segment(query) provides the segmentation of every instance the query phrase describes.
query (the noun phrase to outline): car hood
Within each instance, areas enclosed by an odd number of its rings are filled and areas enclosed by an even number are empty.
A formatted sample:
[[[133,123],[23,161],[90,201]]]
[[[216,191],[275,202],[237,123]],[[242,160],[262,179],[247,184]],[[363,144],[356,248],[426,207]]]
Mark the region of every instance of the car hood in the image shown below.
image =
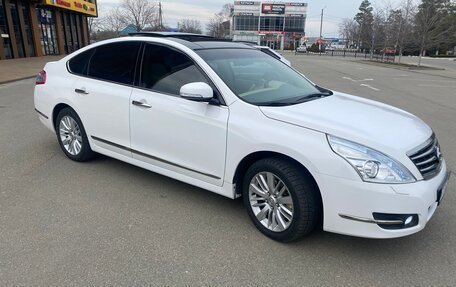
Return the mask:
[[[432,135],[432,130],[421,120],[412,114],[391,106],[374,101],[350,95],[335,92],[334,95],[300,104],[282,107],[259,107],[264,115],[269,118],[280,121],[329,134],[359,143],[378,150],[391,153],[409,151],[422,143]]]

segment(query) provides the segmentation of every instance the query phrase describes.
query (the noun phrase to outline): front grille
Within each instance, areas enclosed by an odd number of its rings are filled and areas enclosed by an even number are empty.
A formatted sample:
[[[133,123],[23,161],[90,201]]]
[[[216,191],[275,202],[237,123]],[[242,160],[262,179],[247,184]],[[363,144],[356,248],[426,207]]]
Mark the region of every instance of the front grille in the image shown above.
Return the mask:
[[[434,134],[426,142],[411,151],[406,154],[412,161],[416,166],[422,175],[425,180],[429,179],[435,176],[439,172],[441,167],[442,157],[439,144],[437,139]]]

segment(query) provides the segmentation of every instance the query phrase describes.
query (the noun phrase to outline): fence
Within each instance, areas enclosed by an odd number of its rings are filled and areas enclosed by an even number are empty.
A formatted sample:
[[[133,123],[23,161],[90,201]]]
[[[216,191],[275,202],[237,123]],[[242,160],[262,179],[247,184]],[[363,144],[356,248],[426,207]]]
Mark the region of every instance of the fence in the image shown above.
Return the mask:
[[[395,56],[396,55],[392,54],[375,53],[371,55],[371,53],[367,52],[366,53],[357,51],[337,50],[332,50],[334,51],[316,52],[318,53],[312,52],[299,52],[295,51],[295,54],[311,55],[324,56],[329,56],[350,57],[359,58],[370,59],[379,61],[394,62],[395,60]]]

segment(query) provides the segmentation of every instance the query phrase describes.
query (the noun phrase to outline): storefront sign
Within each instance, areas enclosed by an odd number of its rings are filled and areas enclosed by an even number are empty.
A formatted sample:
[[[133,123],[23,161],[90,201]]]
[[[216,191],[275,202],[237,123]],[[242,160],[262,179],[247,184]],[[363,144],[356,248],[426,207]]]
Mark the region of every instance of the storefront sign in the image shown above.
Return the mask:
[[[233,14],[235,14],[235,16],[254,16],[254,13],[246,12],[237,12]]]
[[[270,14],[281,15],[285,13],[285,4],[262,4],[262,13],[265,14]]]
[[[251,1],[235,1],[235,3],[233,4],[238,5],[259,5],[260,3],[261,2]]]
[[[284,16],[289,17],[302,17],[300,18],[304,17],[304,14],[287,14]]]
[[[287,6],[307,7],[307,3],[286,3]]]
[[[45,3],[48,5],[54,6],[65,9],[85,14],[93,16],[97,16],[97,12],[96,5],[92,3],[82,0],[45,0]]]

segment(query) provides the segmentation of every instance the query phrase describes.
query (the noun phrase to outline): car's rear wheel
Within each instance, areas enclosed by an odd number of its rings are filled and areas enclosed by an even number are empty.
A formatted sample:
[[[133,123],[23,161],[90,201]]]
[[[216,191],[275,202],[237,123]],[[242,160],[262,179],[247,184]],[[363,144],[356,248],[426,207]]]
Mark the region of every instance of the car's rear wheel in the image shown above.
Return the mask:
[[[289,161],[278,158],[268,158],[257,161],[249,168],[245,176],[243,183],[243,196],[244,204],[250,217],[257,228],[267,236],[275,240],[285,242],[289,242],[297,239],[309,233],[315,228],[319,221],[321,212],[321,201],[318,188],[310,176],[299,166]]]
[[[84,127],[77,113],[72,108],[64,108],[58,113],[55,125],[58,142],[66,156],[72,160],[81,162],[89,160],[93,158],[94,154],[90,147]]]

